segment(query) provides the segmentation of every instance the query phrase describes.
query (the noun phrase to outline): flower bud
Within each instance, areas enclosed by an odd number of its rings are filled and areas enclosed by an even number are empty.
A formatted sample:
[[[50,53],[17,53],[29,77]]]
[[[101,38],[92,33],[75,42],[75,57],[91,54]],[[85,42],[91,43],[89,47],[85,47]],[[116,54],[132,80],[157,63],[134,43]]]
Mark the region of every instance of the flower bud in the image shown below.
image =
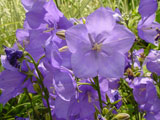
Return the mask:
[[[119,114],[115,116],[113,120],[129,120],[130,116],[129,114],[125,113],[119,113]]]

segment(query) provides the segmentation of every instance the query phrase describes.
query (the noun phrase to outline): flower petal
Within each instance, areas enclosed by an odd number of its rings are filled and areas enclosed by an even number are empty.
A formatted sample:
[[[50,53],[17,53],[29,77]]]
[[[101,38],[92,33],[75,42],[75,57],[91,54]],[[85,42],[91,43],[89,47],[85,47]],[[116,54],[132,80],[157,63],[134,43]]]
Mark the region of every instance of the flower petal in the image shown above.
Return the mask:
[[[74,26],[67,30],[66,33],[66,38],[67,44],[69,48],[69,50],[73,53],[75,53],[79,48],[80,50],[80,45],[83,46],[83,45],[87,46],[87,48],[92,45],[89,44],[91,44],[88,37],[88,32],[85,25],[84,24],[80,24],[75,26]]]
[[[12,71],[6,70],[2,72],[1,71],[0,78],[0,88],[2,89],[2,93],[0,97],[0,103],[1,103],[5,104],[8,100],[22,92],[23,88],[22,90],[22,83],[25,78],[25,76],[19,72],[17,71]]]
[[[94,51],[93,51],[86,53],[81,51],[77,51],[77,52],[72,54],[71,59],[71,63],[73,71],[76,77],[83,78],[95,77],[97,74],[97,72],[98,68],[96,59]]]
[[[103,77],[112,78],[118,78],[123,77],[124,70],[125,66],[125,59],[123,55],[120,53],[117,52],[113,53],[113,54],[109,56],[103,53],[100,53],[98,57],[99,70],[97,71],[99,71],[99,75]]]
[[[120,25],[116,25],[112,32],[112,33],[103,43],[102,49],[107,52],[110,51],[119,51],[123,53],[125,53],[129,51],[133,44],[135,39],[135,35],[124,26]],[[107,49],[110,48],[110,50]]]
[[[53,83],[55,87],[55,89],[57,93],[59,96],[60,97],[65,100],[70,100],[73,95],[75,94],[75,90],[73,82],[73,80],[72,76],[68,73],[67,72],[67,71],[55,69],[56,70],[52,73],[54,74],[53,76],[54,80]]]
[[[115,19],[113,17],[111,12],[110,12],[105,8],[100,8],[98,9],[93,13],[88,16],[86,20],[86,25],[89,32],[89,33],[94,34],[96,35],[94,36],[96,36],[101,33],[105,31],[105,32],[109,32],[112,31],[112,30],[114,27],[116,23]]]

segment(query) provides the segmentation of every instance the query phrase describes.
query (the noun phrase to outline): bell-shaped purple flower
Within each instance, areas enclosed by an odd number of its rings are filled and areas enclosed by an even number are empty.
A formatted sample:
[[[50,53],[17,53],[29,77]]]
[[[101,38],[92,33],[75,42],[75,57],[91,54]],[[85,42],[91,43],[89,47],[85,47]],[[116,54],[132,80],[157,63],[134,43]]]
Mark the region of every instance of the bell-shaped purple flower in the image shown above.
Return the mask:
[[[0,89],[2,90],[2,94],[0,96],[0,103],[4,104],[3,105],[11,99],[11,98],[16,96],[23,92],[23,88],[28,88],[29,92],[34,92],[33,87],[30,80],[30,76],[28,79],[27,76],[27,75],[20,72],[20,67],[21,69],[21,70],[27,72],[28,70],[28,69],[25,63],[27,62],[25,61],[21,62],[23,63],[18,62],[18,59],[22,57],[23,53],[23,52],[18,50],[16,45],[15,44],[13,48],[9,48],[5,47],[5,49],[6,55],[2,55],[1,58],[1,60],[2,66],[6,69],[0,73]]]
[[[134,83],[133,94],[135,99],[138,104],[143,105],[141,104],[146,104],[148,101],[148,103],[152,103],[153,105],[154,100],[157,96],[156,88],[155,87],[153,83],[153,80],[148,78],[136,78],[134,79]]]
[[[83,92],[80,92],[77,97],[78,98],[74,97],[72,98],[70,103],[68,115],[71,116],[79,116],[79,118],[84,119],[94,119],[94,117],[95,107],[93,106],[97,106],[99,109],[99,104],[97,91],[94,90],[92,86],[85,85],[81,85],[83,86],[80,86],[79,90]]]
[[[138,29],[138,33],[139,37],[149,43],[156,44],[154,45],[158,44],[156,43],[160,36],[160,24],[154,21],[155,19],[155,14],[152,14],[152,15],[144,19],[141,19],[138,24],[138,28],[136,29]]]
[[[104,8],[100,8],[88,16],[86,20],[86,24],[79,24],[70,28],[66,31],[66,39],[69,49],[72,53],[71,59],[71,63],[73,71],[76,77],[83,78],[94,77],[98,75],[98,74],[103,77],[116,78],[122,77],[124,72],[125,63],[125,59],[123,54],[127,52],[131,47],[134,41],[135,37],[128,29],[121,25],[116,24],[116,22],[111,13]]]

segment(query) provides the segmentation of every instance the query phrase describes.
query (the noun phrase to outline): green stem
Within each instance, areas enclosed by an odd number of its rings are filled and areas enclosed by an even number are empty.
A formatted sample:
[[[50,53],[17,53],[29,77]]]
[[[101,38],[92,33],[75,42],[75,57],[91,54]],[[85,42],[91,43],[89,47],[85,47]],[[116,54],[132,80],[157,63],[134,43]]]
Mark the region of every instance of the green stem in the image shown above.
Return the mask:
[[[28,88],[24,88],[24,91],[28,97],[29,101],[30,101],[31,105],[32,108],[34,113],[35,113],[37,119],[39,120],[40,119],[35,109],[31,98],[27,89]]]
[[[39,79],[37,79],[38,83],[42,86],[42,91],[46,94],[43,96],[47,103],[48,110],[50,118],[50,120],[52,120],[52,118],[50,106],[48,98],[49,98],[49,93],[47,87],[46,89],[43,83],[43,76],[38,68],[38,65],[40,65],[36,63],[32,56],[28,53],[27,54],[31,59],[32,60],[34,65],[39,77]],[[38,61],[38,63],[39,63],[39,62]]]
[[[94,81],[97,89],[96,89],[98,93],[99,101],[99,103],[101,110],[102,113],[103,106],[102,105],[102,101],[100,89],[99,83],[98,76],[94,78]]]
[[[77,82],[77,84],[78,86],[83,85],[90,85],[91,86],[93,84],[89,83],[83,83]]]

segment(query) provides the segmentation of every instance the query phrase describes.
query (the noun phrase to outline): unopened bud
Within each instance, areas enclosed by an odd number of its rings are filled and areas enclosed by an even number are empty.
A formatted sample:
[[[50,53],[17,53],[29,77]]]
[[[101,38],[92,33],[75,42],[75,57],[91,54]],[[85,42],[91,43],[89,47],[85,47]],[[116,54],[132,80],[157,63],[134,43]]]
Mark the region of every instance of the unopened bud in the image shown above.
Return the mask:
[[[129,120],[130,116],[129,114],[125,113],[119,113],[119,114],[115,116],[113,120]]]
[[[62,30],[57,32],[56,33],[56,34],[60,39],[65,40],[65,34],[66,30]]]
[[[107,108],[103,108],[102,112],[105,116],[109,111]]]

